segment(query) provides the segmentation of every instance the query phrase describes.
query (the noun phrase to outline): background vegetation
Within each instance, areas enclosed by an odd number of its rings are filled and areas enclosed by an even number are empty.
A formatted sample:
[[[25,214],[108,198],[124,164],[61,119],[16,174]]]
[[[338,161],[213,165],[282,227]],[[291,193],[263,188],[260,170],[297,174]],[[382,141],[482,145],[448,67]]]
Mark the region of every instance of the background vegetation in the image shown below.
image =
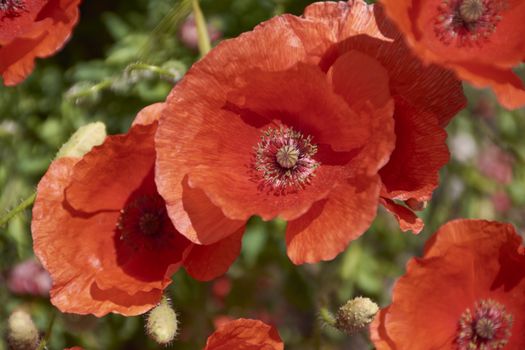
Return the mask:
[[[420,253],[425,240],[441,224],[455,217],[481,217],[513,222],[521,232],[525,224],[525,137],[525,116],[523,111],[509,112],[499,108],[491,94],[466,88],[470,104],[448,127],[452,160],[442,171],[442,185],[435,193],[434,199],[421,214],[427,224],[425,230],[418,236],[401,232],[393,219],[381,210],[373,226],[344,253],[331,262],[295,267],[287,260],[284,243],[284,224],[280,222],[264,223],[254,218],[244,239],[242,254],[225,277],[211,283],[197,283],[181,271],[176,274],[168,293],[180,317],[182,333],[171,347],[175,349],[201,349],[216,323],[227,316],[256,318],[276,324],[288,350],[331,349],[368,349],[366,335],[347,337],[327,327],[321,327],[317,317],[320,307],[336,308],[350,298],[360,295],[371,297],[383,305],[388,304],[391,287],[396,277],[402,274],[407,259]],[[112,134],[126,131],[138,110],[151,103],[164,100],[172,86],[198,57],[198,51],[181,38],[184,30],[181,26],[190,10],[172,0],[115,0],[111,1],[85,1],[81,7],[81,20],[66,48],[52,58],[38,61],[37,68],[26,82],[14,88],[0,88],[0,214],[8,210],[30,195],[59,148],[78,127],[93,121],[104,121]],[[56,317],[48,348],[57,349],[77,345],[90,349],[155,349],[160,347],[143,335],[143,317],[110,316],[100,319],[59,314],[46,297],[20,294],[7,285],[15,265],[33,257],[30,230],[30,209],[0,228],[0,334],[5,332],[5,321],[12,310],[22,305],[30,311],[40,330],[45,331],[52,317]],[[201,6],[208,21],[223,38],[234,37],[273,16],[285,12],[300,14],[310,0],[202,0]],[[6,349],[6,344],[0,339],[0,350]],[[160,67],[152,69],[148,64]]]

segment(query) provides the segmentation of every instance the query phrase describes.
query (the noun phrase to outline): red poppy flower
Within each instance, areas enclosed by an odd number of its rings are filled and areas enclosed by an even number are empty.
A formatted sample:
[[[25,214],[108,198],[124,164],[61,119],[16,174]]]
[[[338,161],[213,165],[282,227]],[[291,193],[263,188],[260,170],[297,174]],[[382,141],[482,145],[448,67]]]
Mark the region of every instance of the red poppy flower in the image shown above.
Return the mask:
[[[33,70],[35,57],[45,58],[60,50],[69,37],[73,28],[78,20],[78,7],[81,0],[1,0],[0,5],[0,73],[6,86],[16,85],[24,80]]]
[[[440,349],[462,350],[501,349],[516,350],[525,348],[525,282],[525,254],[521,238],[511,225],[479,220],[457,220],[444,225],[426,244],[424,258],[410,260],[406,274],[398,280],[393,291],[392,304],[377,315],[371,328],[373,342],[378,350],[417,350]]]
[[[206,346],[204,350],[227,350],[231,349],[256,350],[284,350],[284,345],[277,331],[274,327],[267,325],[261,321],[248,319],[237,319],[223,324],[208,338]]]
[[[382,0],[388,16],[395,22],[416,54],[428,63],[435,63],[451,69],[461,78],[480,88],[489,87],[495,92],[501,104],[508,108],[514,108],[525,106],[525,87],[519,77],[511,69],[522,62],[525,56],[525,20],[525,3],[520,0]]]
[[[158,115],[159,105],[155,105],[142,111],[127,134],[107,137],[103,144],[94,148],[82,158],[60,158],[54,161],[39,184],[37,197],[33,211],[32,227],[35,253],[52,276],[51,302],[62,311],[83,314],[90,313],[101,316],[109,312],[131,315],[143,313],[158,303],[164,290],[171,281],[171,276],[182,264],[193,277],[206,281],[223,273],[239,253],[242,228],[232,236],[208,246],[196,246],[175,230],[166,213],[165,203],[157,192],[154,181],[155,152],[153,138],[157,128],[157,121],[144,125],[140,124],[152,120],[154,115]]]
[[[367,229],[375,216],[380,194],[391,211],[404,214],[403,229],[421,230],[422,225],[412,211],[393,200],[427,202],[438,181],[437,170],[449,159],[443,127],[465,103],[459,82],[449,73],[435,66],[425,67],[409,52],[398,35],[379,12],[361,0],[345,3],[316,3],[307,8],[303,17],[288,15],[277,17],[234,39],[224,41],[194,66],[168,97],[156,138],[157,158],[157,185],[167,204],[169,214],[178,230],[194,242],[209,244],[226,237],[254,214],[268,220],[278,216],[288,221],[287,234],[288,254],[295,263],[314,262],[333,258]]]

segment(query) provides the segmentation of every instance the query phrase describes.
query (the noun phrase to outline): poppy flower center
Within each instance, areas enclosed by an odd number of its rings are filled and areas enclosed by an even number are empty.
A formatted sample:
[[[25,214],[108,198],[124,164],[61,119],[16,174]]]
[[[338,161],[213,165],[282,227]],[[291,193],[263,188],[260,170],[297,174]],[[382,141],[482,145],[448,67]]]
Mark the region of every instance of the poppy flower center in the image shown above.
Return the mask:
[[[508,313],[503,305],[490,299],[480,301],[475,305],[473,313],[470,309],[465,310],[459,321],[457,338],[456,338],[457,350],[496,350],[503,349],[510,337],[513,320],[512,315]]]
[[[160,230],[162,223],[162,217],[159,217],[158,213],[145,212],[140,218],[139,225],[140,231],[144,234],[148,236],[152,236],[157,234]]]
[[[158,238],[163,235],[164,225],[167,219],[167,214],[164,201],[160,195],[156,194],[154,195],[140,196],[130,202],[121,211],[120,217],[117,222],[117,229],[120,235],[119,238],[134,246],[143,245],[145,241]]]
[[[494,33],[498,24],[501,19],[501,13],[505,7],[505,0],[443,0],[438,8],[438,14],[435,21],[435,34],[444,44],[449,45],[455,42],[458,47],[480,46],[489,40],[490,36]]]
[[[16,17],[20,15],[20,12],[24,10],[24,2],[21,0],[0,0],[0,18],[7,17]]]
[[[291,145],[284,145],[278,150],[276,155],[276,159],[279,165],[283,168],[288,169],[292,168],[296,165],[299,158],[299,151],[298,147]]]
[[[315,169],[321,164],[312,157],[317,153],[317,146],[313,144],[311,135],[306,137],[301,133],[291,128],[284,126],[277,128],[270,128],[264,132],[259,143],[255,147],[255,168],[258,172],[262,181],[263,185],[268,186],[275,191],[282,192],[289,189],[294,190],[300,189],[310,182],[314,175]]]
[[[474,22],[480,19],[483,14],[484,10],[483,0],[464,0],[459,7],[459,13],[462,19],[467,23]]]

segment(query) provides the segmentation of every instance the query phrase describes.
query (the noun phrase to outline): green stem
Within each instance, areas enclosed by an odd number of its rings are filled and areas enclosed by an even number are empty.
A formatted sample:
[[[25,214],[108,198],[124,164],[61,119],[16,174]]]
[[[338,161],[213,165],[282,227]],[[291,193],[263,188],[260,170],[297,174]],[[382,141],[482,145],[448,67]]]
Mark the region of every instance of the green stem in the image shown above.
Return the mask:
[[[151,65],[144,63],[140,62],[136,62],[131,64],[127,66],[126,71],[129,72],[136,70],[138,70],[149,71],[157,74],[160,76],[168,77],[173,80],[179,80],[183,74],[179,72],[174,72],[163,68],[158,66]]]
[[[201,57],[205,56],[211,49],[211,45],[206,23],[205,19],[199,4],[199,0],[192,0],[192,4],[195,21],[197,29],[198,39],[198,44],[199,50]]]
[[[57,313],[53,312],[47,328],[46,333],[44,337],[40,343],[37,349],[38,350],[42,350],[46,349],[46,346],[49,341],[50,337],[52,333],[53,328],[56,316],[56,314]]]
[[[33,193],[32,195],[23,201],[16,207],[11,210],[4,215],[0,217],[0,227],[4,226],[6,224],[14,217],[23,211],[27,208],[32,205],[36,197],[36,193]]]
[[[105,79],[100,82],[96,84],[87,87],[83,87],[79,89],[71,89],[67,94],[68,99],[77,99],[97,94],[102,91],[111,87],[114,79]]]

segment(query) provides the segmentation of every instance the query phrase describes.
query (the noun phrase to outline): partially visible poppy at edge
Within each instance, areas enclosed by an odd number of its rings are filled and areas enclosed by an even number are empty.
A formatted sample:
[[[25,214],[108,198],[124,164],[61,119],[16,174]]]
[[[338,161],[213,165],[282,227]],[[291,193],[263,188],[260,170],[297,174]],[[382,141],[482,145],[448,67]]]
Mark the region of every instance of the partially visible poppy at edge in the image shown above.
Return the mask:
[[[412,211],[422,209],[438,183],[438,171],[449,159],[444,126],[466,104],[460,82],[449,72],[437,66],[425,67],[404,44],[400,35],[385,18],[380,8],[357,0],[346,2],[319,2],[307,7],[303,16],[283,15],[263,23],[252,31],[222,42],[205,57],[194,65],[168,97],[156,137],[157,161],[157,185],[168,206],[168,213],[179,231],[195,243],[210,244],[234,232],[254,214],[268,220],[278,217],[288,221],[286,236],[288,255],[295,264],[332,259],[370,226],[380,202],[397,217],[403,230],[421,231],[423,223]]]
[[[69,38],[72,30],[78,21],[79,13],[78,8],[81,0],[1,0],[0,5],[0,74],[3,79],[3,85],[10,86],[21,83],[33,71],[35,58],[42,58],[50,56],[59,50]]]
[[[439,64],[455,72],[457,76],[479,88],[492,88],[500,103],[507,108],[513,109],[525,106],[525,88],[522,79],[512,70],[523,62],[525,55],[525,20],[525,2],[521,0],[381,0],[386,12],[406,38],[407,42],[417,55],[427,63]]]
[[[63,157],[54,161],[39,184],[33,214],[32,229],[35,254],[52,276],[51,302],[63,312],[102,316],[110,312],[131,316],[144,313],[160,302],[163,291],[171,282],[172,275],[180,266],[184,266],[190,275],[199,280],[210,280],[225,272],[240,252],[242,229],[225,239],[209,246],[196,246],[175,230],[167,216],[164,202],[157,192],[154,181],[154,167],[155,153],[153,139],[157,126],[157,117],[163,104],[155,104],[141,111],[127,134],[108,136],[102,145],[95,147],[82,158]]]
[[[424,257],[409,260],[406,274],[399,279],[394,287],[392,304],[379,312],[371,328],[371,338],[378,350],[422,350],[435,349],[468,350],[525,349],[525,269],[525,251],[520,237],[512,225],[480,220],[457,220],[446,224],[427,242]]]
[[[246,319],[237,319],[226,323],[222,325],[208,338],[205,350],[249,349],[266,350],[284,350],[284,345],[276,329],[272,326],[266,324],[258,320]]]

